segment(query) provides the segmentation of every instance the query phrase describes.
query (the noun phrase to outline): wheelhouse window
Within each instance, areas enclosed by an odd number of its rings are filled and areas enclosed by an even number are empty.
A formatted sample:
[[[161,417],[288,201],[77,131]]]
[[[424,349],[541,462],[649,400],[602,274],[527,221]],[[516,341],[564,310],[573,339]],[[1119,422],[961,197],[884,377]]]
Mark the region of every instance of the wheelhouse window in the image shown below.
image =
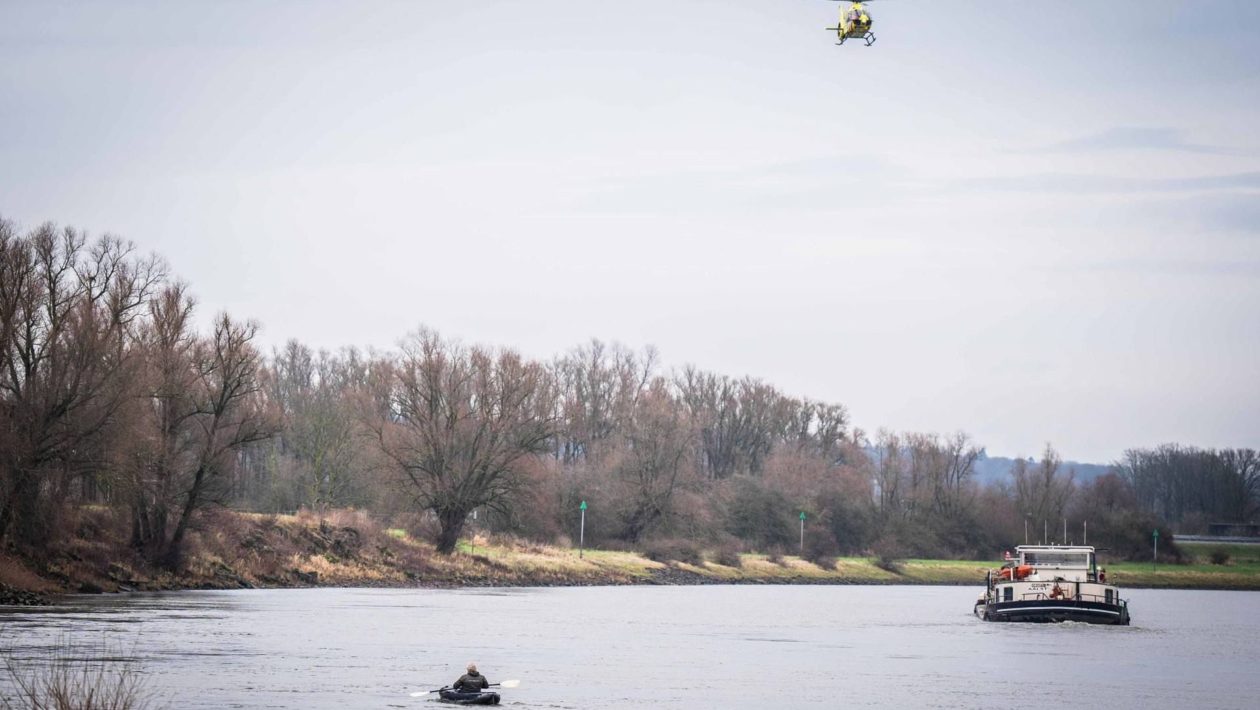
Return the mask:
[[[1024,551],[1023,556],[1025,564],[1037,567],[1045,567],[1065,569],[1089,569],[1089,553],[1085,552],[1032,551]]]

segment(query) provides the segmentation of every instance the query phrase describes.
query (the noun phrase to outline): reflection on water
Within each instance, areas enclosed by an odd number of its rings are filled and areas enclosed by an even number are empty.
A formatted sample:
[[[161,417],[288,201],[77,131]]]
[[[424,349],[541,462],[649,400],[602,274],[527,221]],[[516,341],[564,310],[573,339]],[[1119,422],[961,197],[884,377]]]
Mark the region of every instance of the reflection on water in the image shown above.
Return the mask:
[[[954,587],[713,586],[435,591],[334,589],[164,593],[72,598],[61,606],[45,609],[0,609],[0,642],[28,663],[68,640],[82,658],[111,652],[141,661],[151,687],[172,706],[184,708],[280,708],[439,707],[407,694],[451,683],[472,659],[494,680],[520,678],[521,687],[503,692],[504,704],[521,708],[662,707],[780,708],[897,707],[972,707],[1023,704],[1135,708],[1251,708],[1260,693],[1255,642],[1260,636],[1260,593],[1131,590],[1134,626],[991,624],[969,614],[977,590]]]

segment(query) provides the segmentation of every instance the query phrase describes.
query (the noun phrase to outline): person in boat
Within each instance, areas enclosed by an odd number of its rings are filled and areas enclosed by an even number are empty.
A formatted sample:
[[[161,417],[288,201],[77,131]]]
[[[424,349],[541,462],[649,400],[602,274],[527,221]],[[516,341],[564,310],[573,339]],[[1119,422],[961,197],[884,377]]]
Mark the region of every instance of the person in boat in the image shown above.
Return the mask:
[[[467,672],[463,675],[453,684],[452,689],[458,692],[479,693],[489,688],[490,684],[487,678],[483,675],[479,673],[475,663],[469,663],[467,667]]]

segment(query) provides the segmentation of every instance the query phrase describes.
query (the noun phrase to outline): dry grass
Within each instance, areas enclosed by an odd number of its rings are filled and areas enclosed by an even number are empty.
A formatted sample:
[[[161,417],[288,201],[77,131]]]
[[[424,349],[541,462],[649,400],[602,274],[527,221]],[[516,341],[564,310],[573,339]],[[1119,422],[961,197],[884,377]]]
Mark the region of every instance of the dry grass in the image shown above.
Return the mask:
[[[911,560],[900,563],[901,574],[905,579],[916,583],[929,584],[983,584],[985,572],[993,566],[982,562],[968,561],[935,560]]]
[[[55,586],[37,575],[29,569],[23,561],[5,553],[0,552],[0,586],[6,586],[16,589],[33,592],[44,593],[55,591]]]
[[[63,640],[44,658],[21,660],[7,647],[0,651],[8,683],[13,690],[0,696],[0,708],[7,710],[140,710],[153,706],[143,675],[135,663],[119,659],[121,654],[109,652],[95,653],[100,660],[83,660],[69,642]]]
[[[377,566],[320,555],[294,555],[290,561],[293,568],[308,573],[313,572],[317,574],[321,583],[344,584],[379,584],[389,582],[401,582],[403,578],[402,572],[382,568]]]

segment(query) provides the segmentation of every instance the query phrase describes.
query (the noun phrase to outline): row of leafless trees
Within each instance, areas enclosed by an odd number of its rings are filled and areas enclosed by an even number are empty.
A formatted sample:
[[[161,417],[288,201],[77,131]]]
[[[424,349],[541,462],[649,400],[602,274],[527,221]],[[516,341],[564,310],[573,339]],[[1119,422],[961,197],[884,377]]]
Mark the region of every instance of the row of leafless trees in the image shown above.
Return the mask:
[[[213,503],[270,512],[354,506],[433,531],[440,551],[451,552],[475,513],[479,525],[554,542],[576,533],[579,503],[590,503],[587,533],[592,544],[634,545],[659,536],[764,550],[799,545],[800,513],[805,513],[809,544],[817,555],[877,549],[908,554],[971,555],[1022,541],[1025,521],[1090,520],[1094,536],[1151,526],[1153,512],[1177,521],[1196,511],[1243,520],[1257,515],[1255,452],[1208,452],[1170,447],[1151,452],[1130,452],[1116,474],[1081,487],[1049,446],[1039,462],[1018,460],[1010,483],[981,488],[974,475],[984,450],[965,435],[878,432],[873,438],[852,427],[844,407],[786,395],[760,380],[728,377],[691,368],[663,372],[654,352],[592,342],[546,362],[529,360],[510,350],[463,345],[421,328],[391,352],[317,352],[295,341],[264,357],[254,345],[256,326],[221,315],[199,328],[194,301],[158,259],[141,257],[124,241],[44,226],[21,235],[0,220],[0,542],[37,551],[54,540],[60,514],[76,505],[101,504],[127,511],[133,544],[157,563],[176,566],[199,511]]]
[[[798,544],[799,512],[807,512],[809,539],[823,553],[884,548],[912,554],[953,555],[982,553],[1024,540],[1029,522],[1038,541],[1050,527],[1061,542],[1061,522],[1072,520],[1072,530],[1092,519],[1095,539],[1126,526],[1143,529],[1157,523],[1140,509],[1127,479],[1111,476],[1082,487],[1050,446],[1038,461],[1017,459],[1009,483],[982,489],[974,479],[983,450],[965,435],[878,432],[872,439],[849,427],[844,408],[790,397],[759,381],[733,379],[689,369],[671,373],[658,371],[655,353],[593,342],[546,363],[524,363],[512,352],[465,347],[420,330],[395,354],[315,353],[295,342],[277,353],[270,370],[272,397],[286,417],[268,455],[253,457],[269,467],[257,480],[270,481],[274,492],[243,499],[280,501],[276,507],[365,505],[382,512],[402,512],[388,482],[402,480],[409,509],[428,510],[438,524],[439,546],[450,549],[474,510],[484,511],[478,524],[550,541],[576,532],[579,502],[590,502],[587,536],[595,544],[632,545],[661,536],[763,549],[790,548]]]
[[[1252,449],[1207,450],[1170,444],[1153,449],[1132,449],[1127,451],[1116,468],[1132,488],[1139,504],[1167,520],[1197,532],[1210,522],[1253,522],[1260,516],[1260,456]]]
[[[295,342],[277,352],[265,374],[267,396],[281,414],[282,424],[274,440],[251,450],[240,497],[277,508],[361,505],[400,514],[400,490],[411,509],[427,511],[438,523],[438,549],[451,550],[473,510],[484,510],[491,525],[544,538],[564,535],[581,499],[599,500],[603,517],[592,529],[595,538],[635,543],[678,524],[679,497],[699,497],[731,478],[763,476],[777,457],[810,458],[821,472],[838,469],[853,454],[844,408],[790,398],[752,379],[735,380],[689,369],[674,375],[658,372],[655,354],[592,342],[550,362],[529,362],[510,350],[465,346],[423,329],[408,337],[397,352],[364,355],[355,350],[319,354]]]

